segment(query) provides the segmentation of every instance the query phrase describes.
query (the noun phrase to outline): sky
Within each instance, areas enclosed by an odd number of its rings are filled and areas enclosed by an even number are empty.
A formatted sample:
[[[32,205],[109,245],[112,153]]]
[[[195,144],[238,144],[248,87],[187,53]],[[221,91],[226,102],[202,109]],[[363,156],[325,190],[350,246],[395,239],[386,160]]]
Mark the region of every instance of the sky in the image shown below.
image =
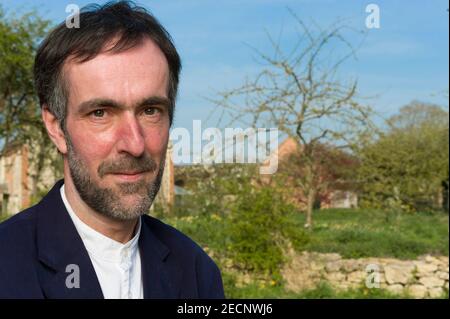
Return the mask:
[[[343,18],[348,25],[356,29],[366,31],[366,37],[357,52],[357,59],[349,61],[340,68],[340,78],[357,78],[359,86],[359,95],[378,112],[384,116],[392,115],[413,99],[448,106],[449,70],[449,40],[448,1],[441,0],[419,1],[392,0],[388,1],[285,0],[141,0],[135,2],[145,7],[155,15],[170,33],[180,54],[183,64],[174,127],[192,128],[193,120],[202,120],[203,127],[217,125],[215,116],[206,121],[215,106],[207,99],[215,97],[217,92],[238,87],[247,76],[255,75],[261,67],[254,59],[253,46],[261,51],[271,53],[267,33],[276,38],[281,34],[281,43],[288,48],[298,36],[296,21],[289,12],[288,8],[304,21],[314,22],[324,28]],[[27,12],[34,8],[43,17],[58,23],[64,21],[69,14],[64,10],[68,4],[76,4],[81,7],[94,1],[68,0],[0,0],[3,9],[9,12]],[[380,12],[380,28],[367,29],[365,22],[368,14],[365,9],[370,2],[378,5]],[[349,34],[349,42],[360,43],[357,35]]]

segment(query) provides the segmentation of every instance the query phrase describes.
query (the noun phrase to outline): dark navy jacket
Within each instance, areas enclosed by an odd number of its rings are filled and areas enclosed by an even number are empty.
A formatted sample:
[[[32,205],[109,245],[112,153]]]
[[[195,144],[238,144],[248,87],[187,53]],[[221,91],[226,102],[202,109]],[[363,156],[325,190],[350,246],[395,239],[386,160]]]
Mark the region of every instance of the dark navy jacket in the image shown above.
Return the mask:
[[[104,298],[94,269],[86,249],[65,207],[60,195],[61,179],[38,204],[12,217],[0,224],[0,298]],[[150,216],[143,216],[139,245],[141,256],[144,298],[224,298],[223,286],[220,271],[216,265],[196,243],[175,229]],[[72,264],[79,266],[79,287],[68,288],[65,283],[67,278],[74,270],[66,267]]]

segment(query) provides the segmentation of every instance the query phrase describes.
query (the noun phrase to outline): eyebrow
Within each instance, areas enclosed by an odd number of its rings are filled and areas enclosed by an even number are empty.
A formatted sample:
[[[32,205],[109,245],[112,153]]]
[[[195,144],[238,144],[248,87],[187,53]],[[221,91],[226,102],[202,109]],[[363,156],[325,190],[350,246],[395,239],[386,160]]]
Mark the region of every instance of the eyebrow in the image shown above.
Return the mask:
[[[123,104],[114,100],[106,98],[95,98],[90,100],[82,102],[78,107],[78,113],[84,114],[94,110],[98,108],[104,107],[108,107],[120,109],[126,109],[126,106]],[[170,101],[168,98],[160,96],[152,96],[145,98],[135,104],[135,108],[139,108],[143,106],[154,106],[159,105],[164,106],[167,110],[171,105]]]

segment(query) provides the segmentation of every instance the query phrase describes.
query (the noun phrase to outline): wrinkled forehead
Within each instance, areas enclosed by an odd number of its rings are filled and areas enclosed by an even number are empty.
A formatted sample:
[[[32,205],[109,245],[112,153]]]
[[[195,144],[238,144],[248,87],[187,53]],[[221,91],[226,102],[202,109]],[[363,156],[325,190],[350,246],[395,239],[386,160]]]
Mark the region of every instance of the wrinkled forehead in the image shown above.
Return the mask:
[[[79,62],[75,59],[68,59],[63,68],[64,77],[69,96],[69,109],[72,109],[84,101],[89,99],[102,98],[114,100],[125,105],[131,105],[149,96],[157,96],[167,98],[169,77],[169,70],[168,63],[163,53],[151,39],[145,39],[139,44],[129,49],[118,52],[105,50],[90,60],[83,62]]]

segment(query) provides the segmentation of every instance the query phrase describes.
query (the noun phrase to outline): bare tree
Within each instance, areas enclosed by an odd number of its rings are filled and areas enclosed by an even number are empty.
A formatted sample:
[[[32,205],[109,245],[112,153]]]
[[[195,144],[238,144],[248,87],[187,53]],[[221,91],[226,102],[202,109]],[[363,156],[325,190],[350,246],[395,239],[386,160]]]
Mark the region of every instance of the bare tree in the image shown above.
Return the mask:
[[[320,148],[321,143],[331,143],[339,147],[348,147],[356,140],[355,136],[368,126],[372,109],[357,102],[357,80],[344,81],[338,77],[338,71],[344,62],[355,56],[355,47],[344,37],[349,32],[354,32],[362,40],[364,35],[340,22],[335,23],[324,30],[314,23],[308,26],[291,11],[298,27],[298,41],[288,50],[280,45],[281,35],[277,41],[268,33],[268,39],[274,52],[270,56],[254,48],[258,61],[262,63],[261,71],[253,78],[248,78],[242,86],[225,92],[219,92],[219,97],[213,100],[222,112],[220,118],[230,117],[230,124],[240,122],[252,126],[276,127],[282,132],[296,140],[302,153],[302,175],[298,182],[307,198],[307,217],[305,227],[311,227],[313,206],[320,186],[320,169],[321,165]]]

